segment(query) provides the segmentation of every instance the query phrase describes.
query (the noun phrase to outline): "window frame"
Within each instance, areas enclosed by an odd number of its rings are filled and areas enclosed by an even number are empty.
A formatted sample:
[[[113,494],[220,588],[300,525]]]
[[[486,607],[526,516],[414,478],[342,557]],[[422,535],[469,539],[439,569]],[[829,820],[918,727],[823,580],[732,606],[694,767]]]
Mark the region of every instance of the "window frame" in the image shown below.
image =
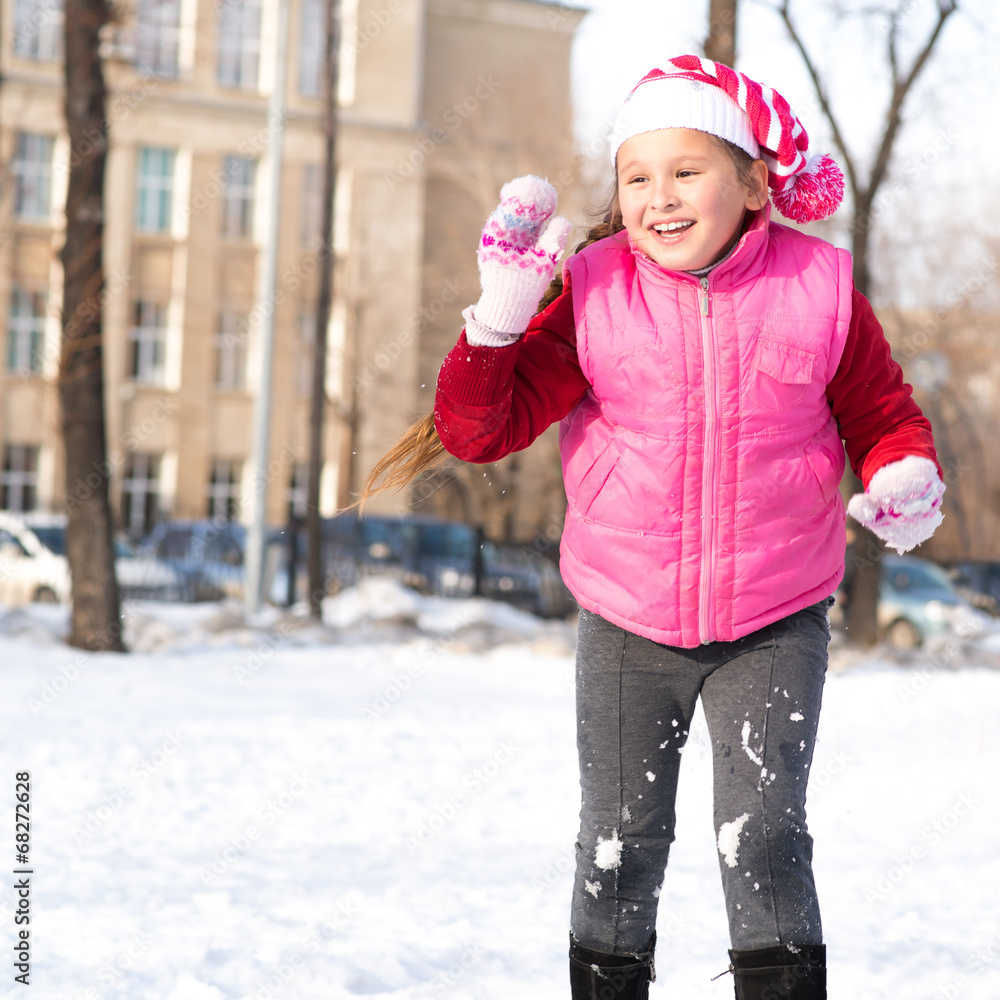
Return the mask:
[[[256,90],[259,86],[262,26],[262,0],[222,0],[218,7],[217,68],[216,78],[219,86],[244,90]]]
[[[165,303],[150,299],[137,299],[134,304],[133,321],[129,328],[128,338],[129,348],[129,379],[136,384],[162,386],[166,383],[167,321],[168,308]]]
[[[136,232],[151,234],[169,234],[171,230],[177,153],[175,149],[163,147],[140,146],[137,153],[134,224]],[[158,163],[158,170],[147,169]]]
[[[46,223],[51,221],[52,209],[52,186],[55,137],[47,134],[19,131],[17,135],[17,143],[12,164],[14,179],[14,215],[17,220]]]
[[[21,513],[38,510],[38,471],[41,448],[37,445],[17,444],[9,442],[4,444],[2,470],[0,470],[0,509]],[[17,505],[11,505],[12,490],[17,499]]]
[[[41,374],[44,367],[45,341],[47,314],[47,292],[29,289],[16,284],[12,287],[8,311],[7,344],[7,371],[16,373],[22,377]],[[22,308],[27,302],[27,310]]]

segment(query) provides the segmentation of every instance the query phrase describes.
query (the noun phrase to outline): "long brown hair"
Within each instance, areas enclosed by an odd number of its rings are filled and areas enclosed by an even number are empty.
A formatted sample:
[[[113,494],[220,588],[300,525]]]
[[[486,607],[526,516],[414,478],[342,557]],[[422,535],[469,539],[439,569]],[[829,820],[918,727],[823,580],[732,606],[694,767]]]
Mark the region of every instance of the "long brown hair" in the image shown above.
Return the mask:
[[[374,466],[365,481],[360,499],[353,505],[362,508],[369,498],[384,491],[397,491],[404,488],[422,474],[445,464],[451,459],[437,433],[433,412],[429,412],[411,425],[390,449]],[[621,231],[624,227],[618,198],[617,181],[602,216],[601,221],[589,229],[584,240],[573,250],[575,254],[592,243]],[[563,292],[563,278],[560,270],[554,277],[540,301],[537,311],[542,311]]]

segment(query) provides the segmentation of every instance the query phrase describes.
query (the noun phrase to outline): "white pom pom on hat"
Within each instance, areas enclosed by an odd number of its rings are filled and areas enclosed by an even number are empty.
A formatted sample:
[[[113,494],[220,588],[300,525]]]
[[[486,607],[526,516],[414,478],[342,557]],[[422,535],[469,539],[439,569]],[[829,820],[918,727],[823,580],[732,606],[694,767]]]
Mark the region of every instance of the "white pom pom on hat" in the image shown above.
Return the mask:
[[[728,141],[765,162],[775,206],[782,215],[801,223],[823,219],[834,213],[843,198],[844,178],[837,164],[826,154],[809,156],[807,133],[779,93],[718,62],[687,54],[669,60],[665,69],[654,68],[638,82],[617,116],[610,138],[613,165],[622,144],[634,135],[665,128],[690,128],[712,134]]]

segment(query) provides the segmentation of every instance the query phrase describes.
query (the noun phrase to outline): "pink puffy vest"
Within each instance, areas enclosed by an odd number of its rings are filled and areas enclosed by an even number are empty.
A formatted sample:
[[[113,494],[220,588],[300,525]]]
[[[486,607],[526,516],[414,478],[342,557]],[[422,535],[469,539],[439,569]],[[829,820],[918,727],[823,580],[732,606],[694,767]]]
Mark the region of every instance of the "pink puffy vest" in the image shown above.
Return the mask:
[[[664,269],[631,247],[624,233],[595,243],[565,262],[571,280],[579,360],[593,389],[560,424],[560,444],[568,507],[561,548],[561,573],[581,606],[636,634],[673,646],[691,647],[716,640],[732,641],[831,595],[844,573],[845,513],[838,489],[845,463],[841,439],[824,392],[841,359],[850,320],[852,284],[850,254],[769,220],[765,210],[726,260],[703,279]]]

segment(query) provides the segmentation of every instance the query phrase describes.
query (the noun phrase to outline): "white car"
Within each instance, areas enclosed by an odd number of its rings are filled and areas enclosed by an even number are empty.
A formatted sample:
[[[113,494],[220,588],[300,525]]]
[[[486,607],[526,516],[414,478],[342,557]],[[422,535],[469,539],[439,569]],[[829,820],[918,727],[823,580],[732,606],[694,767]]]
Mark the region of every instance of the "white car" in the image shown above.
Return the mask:
[[[65,550],[66,517],[57,515],[29,514],[21,515],[0,511],[0,604],[19,605],[34,602],[67,602],[70,598],[70,575]],[[136,555],[124,541],[115,541],[116,574],[122,599],[184,600],[188,589],[183,575],[160,559]]]
[[[66,558],[47,548],[19,515],[0,511],[0,603],[7,605],[21,605],[33,602],[66,602],[70,595],[70,576]]]

